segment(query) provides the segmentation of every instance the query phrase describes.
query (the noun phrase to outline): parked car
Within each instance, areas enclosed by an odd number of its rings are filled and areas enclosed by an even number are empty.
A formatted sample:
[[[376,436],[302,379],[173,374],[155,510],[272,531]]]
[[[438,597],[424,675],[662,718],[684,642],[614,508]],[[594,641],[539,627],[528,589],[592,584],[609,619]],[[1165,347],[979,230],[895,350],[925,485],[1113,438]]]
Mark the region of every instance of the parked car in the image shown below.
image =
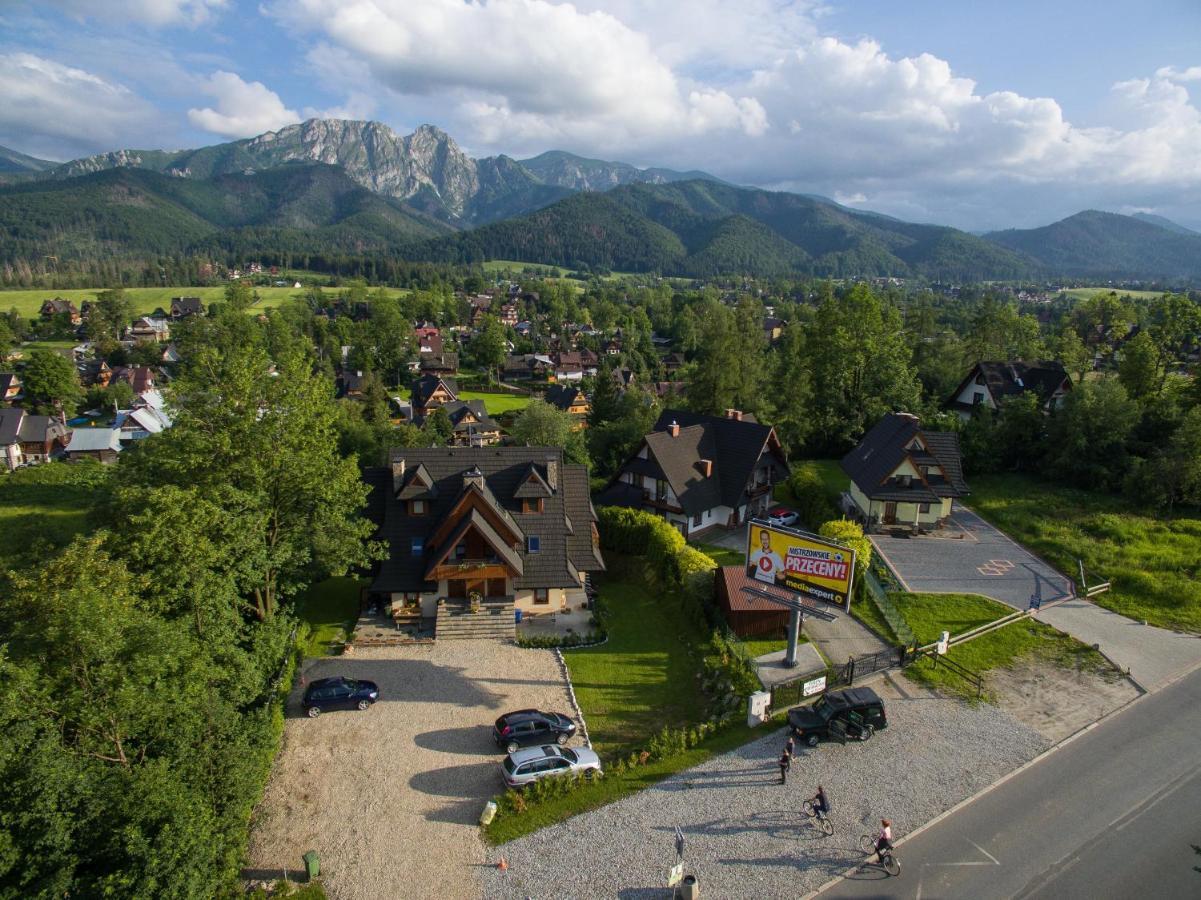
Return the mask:
[[[830,692],[820,697],[816,703],[791,709],[788,713],[788,721],[796,737],[811,746],[816,746],[820,739],[833,739],[844,743],[849,739],[866,741],[878,730],[888,727],[884,702],[871,688],[860,687]]]
[[[380,698],[378,686],[373,681],[357,680],[344,677],[332,677],[313,681],[306,688],[301,705],[309,717],[315,718],[324,711],[339,708],[354,708],[365,710]]]
[[[770,524],[778,526],[791,526],[796,524],[798,520],[798,513],[785,507],[780,506],[773,508],[769,511],[768,520]]]
[[[600,761],[596,753],[587,748],[570,748],[552,745],[517,750],[509,754],[501,765],[502,777],[508,787],[522,787],[545,777],[575,773],[580,773],[588,777],[596,777],[602,773]]]
[[[507,713],[496,720],[493,731],[494,742],[508,753],[512,753],[521,747],[546,744],[552,741],[561,745],[566,743],[575,733],[577,729],[576,723],[569,717],[560,713],[544,712],[534,709],[524,709]]]

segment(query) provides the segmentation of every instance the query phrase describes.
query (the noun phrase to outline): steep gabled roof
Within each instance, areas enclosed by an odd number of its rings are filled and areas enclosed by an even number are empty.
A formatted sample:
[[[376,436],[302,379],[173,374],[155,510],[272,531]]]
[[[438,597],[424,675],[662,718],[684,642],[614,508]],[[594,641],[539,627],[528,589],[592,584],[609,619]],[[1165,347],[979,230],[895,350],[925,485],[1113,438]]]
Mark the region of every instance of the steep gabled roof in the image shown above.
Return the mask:
[[[548,498],[553,493],[540,473],[536,465],[532,462],[528,468],[527,473],[514,493],[514,497],[519,499]]]
[[[453,399],[458,399],[458,388],[455,379],[430,374],[426,374],[417,379],[412,388],[412,402],[415,407],[422,407],[426,406],[430,398],[440,385],[451,393]]]
[[[681,428],[675,437],[668,431],[650,433],[643,438],[650,458],[656,464],[684,510],[691,515],[723,505],[723,494],[720,470],[716,466],[707,478],[701,464],[701,460],[714,460],[717,454],[716,442],[712,433],[701,424]]]
[[[548,387],[545,393],[545,402],[566,412],[583,393],[578,387],[555,384]]]
[[[444,562],[456,546],[470,530],[475,530],[494,551],[501,560],[519,577],[523,572],[524,566],[521,556],[504,539],[480,512],[474,509],[459,520],[458,524],[429,557],[429,561],[425,575],[426,579],[433,579],[433,570]]]
[[[957,434],[947,432],[928,432],[921,430],[918,418],[909,414],[887,413],[870,429],[857,446],[844,456],[841,462],[842,469],[865,495],[872,499],[912,502],[936,502],[943,497],[965,496],[969,491],[963,479]],[[935,464],[946,474],[944,479],[932,470],[926,480],[916,479],[906,486],[888,484],[890,477],[907,458],[916,467]]]
[[[743,415],[741,419],[705,415],[684,410],[669,409],[663,411],[654,427],[654,432],[668,432],[673,421],[681,425],[681,431],[696,426],[703,428],[708,436],[705,446],[697,445],[697,455],[690,463],[695,464],[701,459],[711,459],[714,463],[714,473],[720,484],[720,505],[735,507],[740,505],[746,486],[761,455],[769,445],[779,447],[772,427],[758,422],[751,416]],[[786,468],[782,454],[779,462]]]
[[[1029,390],[1037,395],[1041,403],[1046,404],[1066,380],[1069,390],[1072,382],[1062,364],[1056,361],[1044,361],[1026,362],[1020,360],[1011,362],[985,361],[978,362],[959,385],[950,399],[951,405],[966,406],[958,402],[958,397],[969,384],[975,381],[977,375],[983,375],[985,384],[994,402],[999,403],[1006,398],[1019,395]]]

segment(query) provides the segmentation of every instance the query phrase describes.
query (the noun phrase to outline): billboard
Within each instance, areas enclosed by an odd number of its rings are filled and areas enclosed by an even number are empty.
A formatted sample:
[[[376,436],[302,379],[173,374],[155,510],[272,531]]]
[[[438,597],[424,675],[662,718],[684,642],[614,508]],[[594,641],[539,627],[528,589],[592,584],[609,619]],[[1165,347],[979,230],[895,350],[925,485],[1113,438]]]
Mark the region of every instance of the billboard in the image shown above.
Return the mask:
[[[747,575],[751,579],[846,607],[850,596],[854,574],[855,554],[851,548],[808,534],[800,533],[752,520],[748,526]]]

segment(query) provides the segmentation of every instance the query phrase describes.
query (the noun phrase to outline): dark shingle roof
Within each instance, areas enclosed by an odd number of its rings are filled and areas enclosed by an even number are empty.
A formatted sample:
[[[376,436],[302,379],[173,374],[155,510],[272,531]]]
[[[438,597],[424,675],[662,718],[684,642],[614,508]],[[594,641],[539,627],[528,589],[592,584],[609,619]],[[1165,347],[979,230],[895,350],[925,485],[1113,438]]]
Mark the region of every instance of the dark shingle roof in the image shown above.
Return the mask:
[[[686,445],[678,445],[673,449],[676,455],[686,452],[695,452],[686,463],[695,466],[701,458],[714,460],[714,477],[720,485],[719,493],[720,505],[736,507],[741,504],[743,495],[754,468],[773,433],[771,426],[759,423],[752,417],[744,415],[741,420],[706,415],[683,410],[668,409],[663,411],[654,427],[654,432],[667,432],[674,420],[681,426],[681,433],[693,427],[700,427],[706,435],[704,444],[695,441],[695,451],[686,451]],[[657,446],[663,447],[665,453],[673,453],[671,446],[658,441]],[[781,467],[787,467],[781,456]],[[679,472],[679,463],[672,465]],[[692,513],[687,504],[681,505]],[[717,503],[700,508],[706,509]]]
[[[424,407],[440,383],[444,385],[456,399],[458,395],[458,388],[455,379],[446,377],[440,377],[436,375],[427,374],[420,377],[413,385],[411,399],[414,407]]]
[[[381,563],[371,590],[382,592],[434,591],[437,586],[423,581],[430,563],[451,539],[443,540],[443,547],[424,546],[421,555],[412,555],[412,539],[429,541],[466,492],[464,474],[477,467],[483,477],[478,489],[485,502],[522,540],[538,536],[541,549],[531,554],[524,543],[513,551],[522,559],[522,574],[513,580],[515,588],[578,587],[578,572],[604,569],[598,553],[592,545],[591,528],[595,515],[589,500],[587,470],[582,466],[564,464],[562,448],[510,447],[472,448],[398,448],[390,454],[393,461],[404,460],[406,475],[420,465],[429,474],[437,494],[429,501],[429,515],[408,516],[402,501],[394,498],[391,468],[368,468],[364,478],[372,488],[368,498],[368,513],[379,526],[378,537],[389,545],[389,557]],[[542,514],[522,514],[518,488],[526,483],[532,466],[543,483],[555,483],[558,489],[545,498]],[[548,466],[558,469],[557,477],[549,477]]]
[[[872,499],[911,502],[936,502],[942,497],[957,497],[968,494],[967,484],[963,480],[958,438],[954,433],[922,431],[918,417],[906,414],[889,413],[885,415],[841,461],[842,469],[866,496]],[[928,478],[929,488],[917,478],[907,486],[885,483],[907,457],[917,466],[925,464],[924,458],[931,456],[946,473],[945,480],[932,471]],[[929,452],[919,446],[912,451],[906,448],[919,437]]]
[[[582,392],[577,387],[555,384],[548,386],[545,395],[545,402],[564,411],[568,410]]]
[[[985,384],[996,404],[1008,397],[1019,395],[1026,391],[1034,392],[1042,403],[1046,404],[1068,376],[1062,364],[1056,361],[1032,362],[1016,361],[1012,362],[982,361],[976,365],[956,390],[951,399],[953,405],[971,407],[966,404],[956,403],[957,398],[969,382],[974,380],[978,373],[984,376]]]

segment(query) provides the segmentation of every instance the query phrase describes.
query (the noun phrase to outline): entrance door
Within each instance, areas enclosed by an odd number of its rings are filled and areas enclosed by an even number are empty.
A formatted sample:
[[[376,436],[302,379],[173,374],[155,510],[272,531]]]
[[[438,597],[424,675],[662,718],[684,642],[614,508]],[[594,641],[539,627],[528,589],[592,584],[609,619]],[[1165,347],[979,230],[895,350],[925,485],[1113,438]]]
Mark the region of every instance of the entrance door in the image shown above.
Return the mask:
[[[883,520],[885,524],[895,524],[896,520],[897,506],[896,502],[890,501],[886,501],[884,509],[884,516]]]

